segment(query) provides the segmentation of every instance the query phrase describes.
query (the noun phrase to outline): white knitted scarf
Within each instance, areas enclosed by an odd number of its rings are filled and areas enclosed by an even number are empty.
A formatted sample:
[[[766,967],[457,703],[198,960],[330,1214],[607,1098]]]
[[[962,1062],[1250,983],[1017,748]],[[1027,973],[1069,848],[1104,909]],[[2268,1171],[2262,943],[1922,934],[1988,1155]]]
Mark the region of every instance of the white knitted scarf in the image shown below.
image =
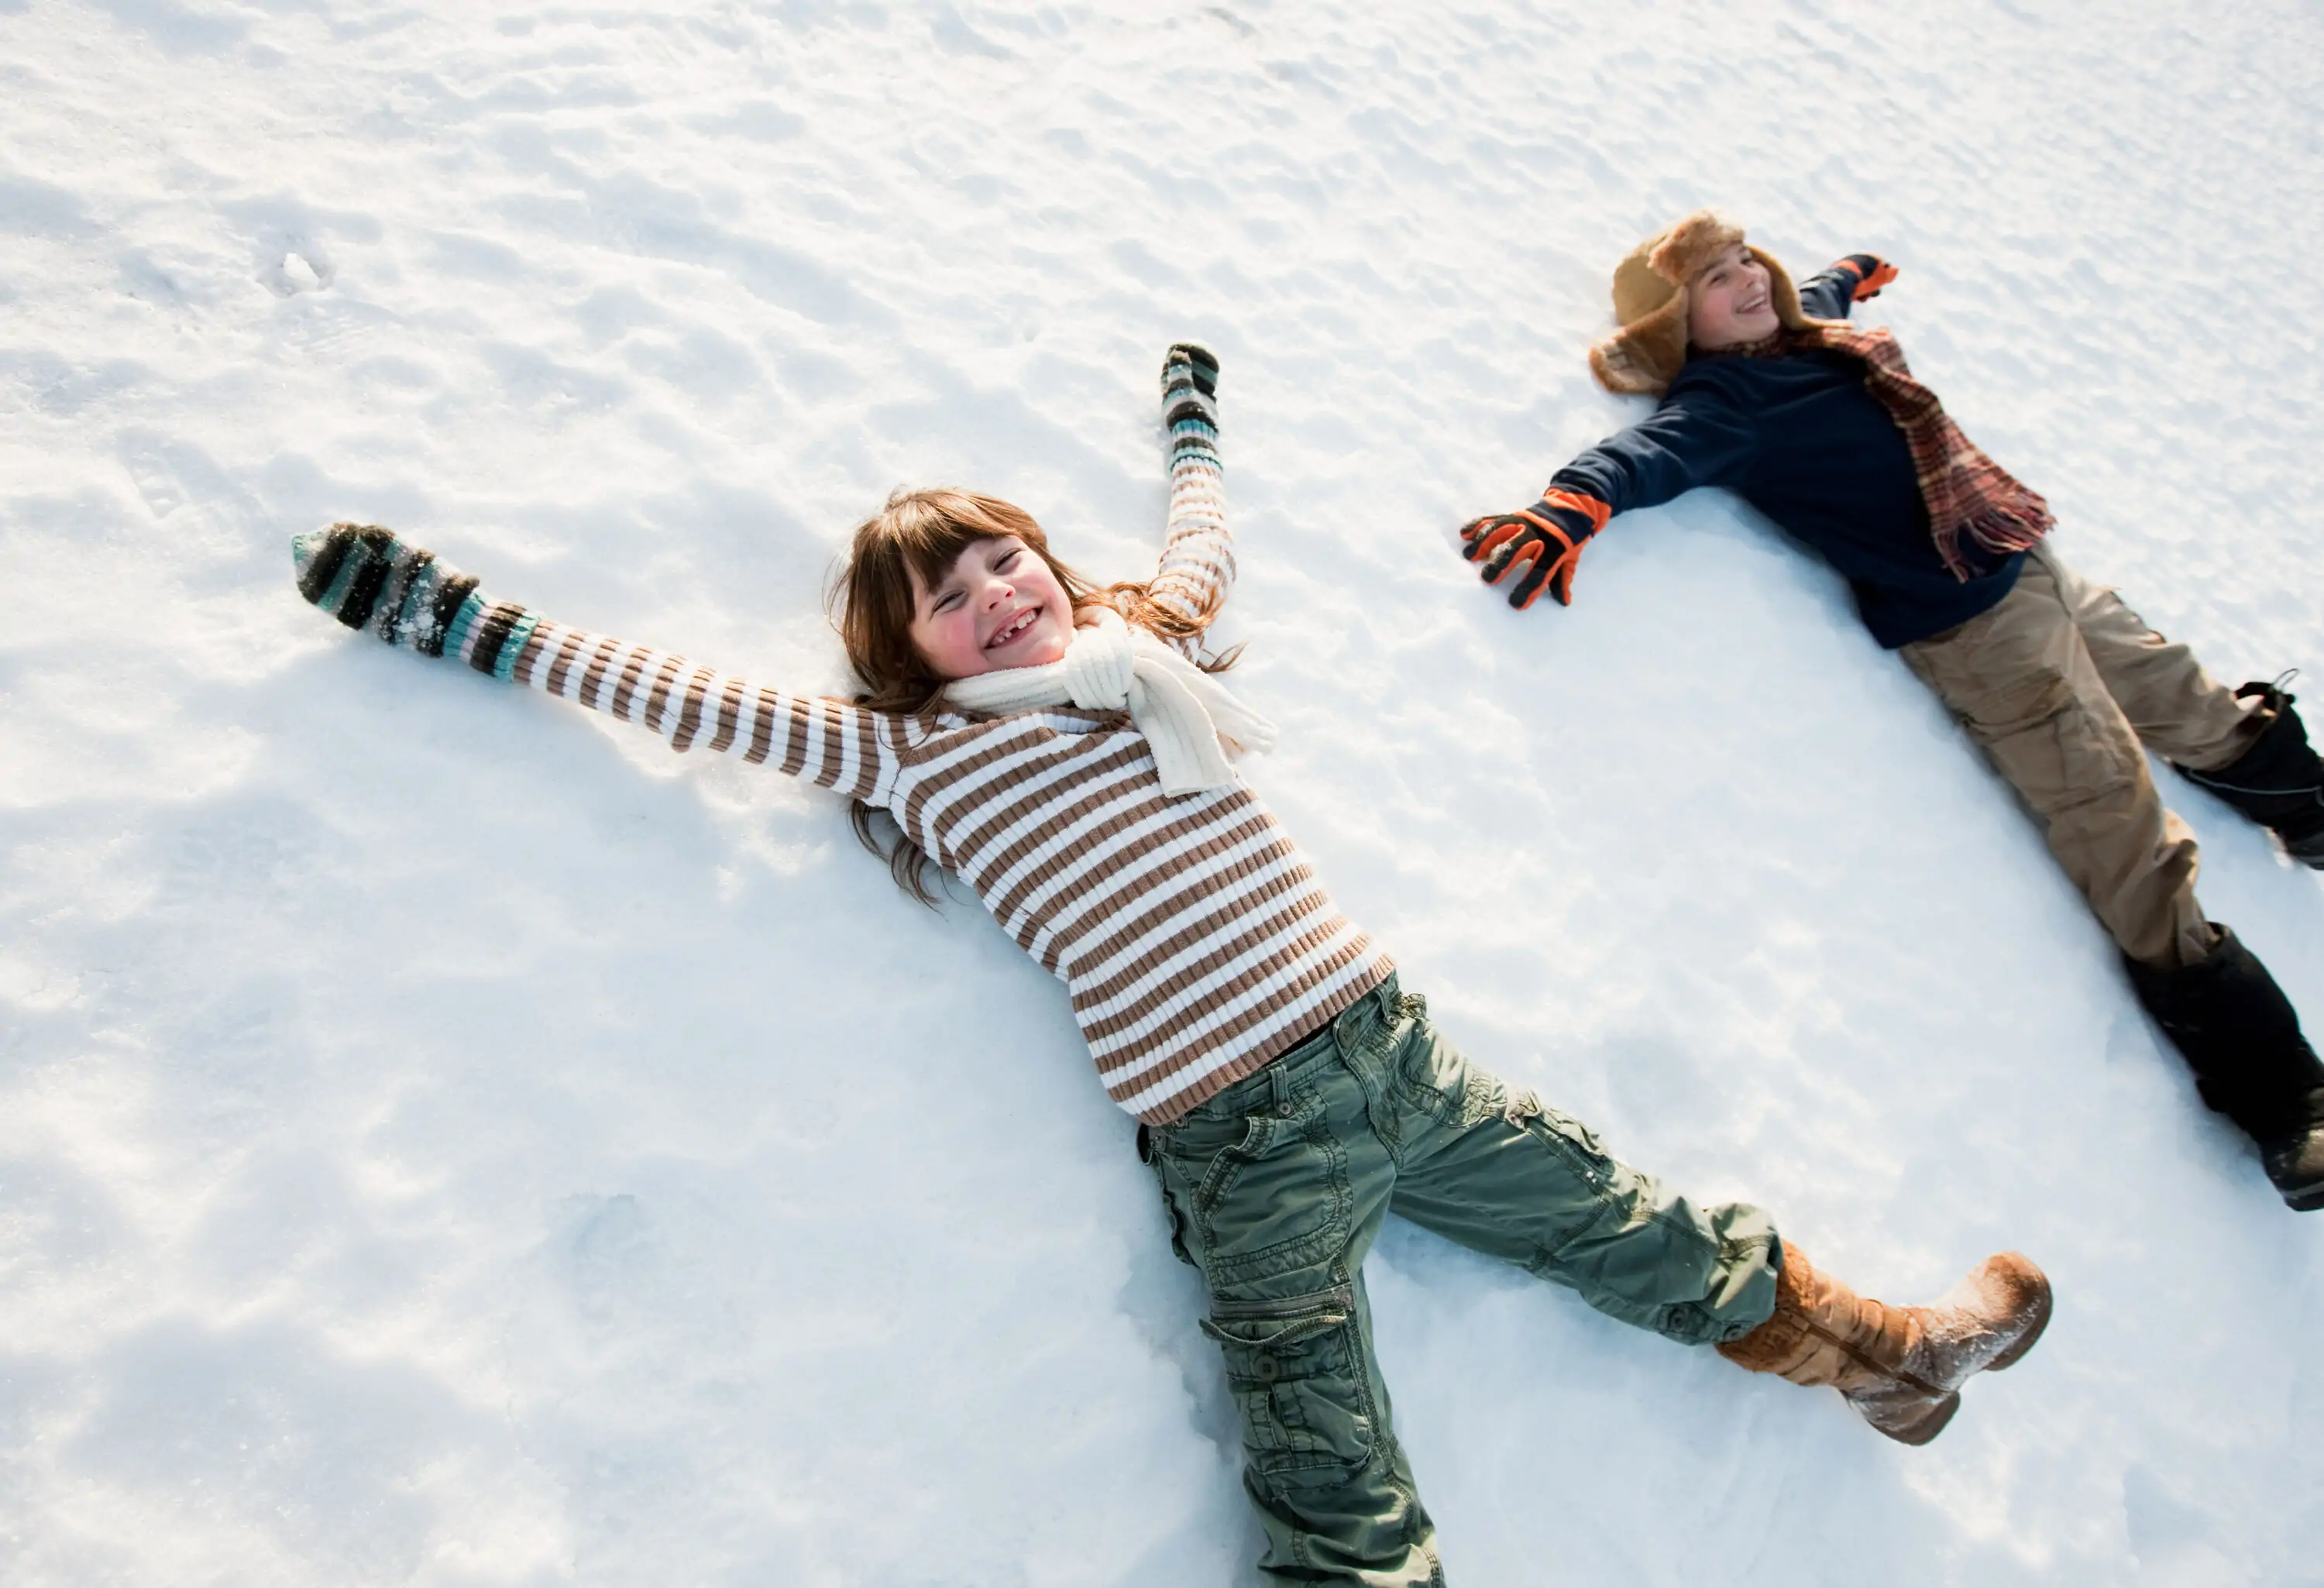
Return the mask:
[[[1217,789],[1234,781],[1228,754],[1271,749],[1277,732],[1271,722],[1243,706],[1224,686],[1144,629],[1132,630],[1111,608],[1094,607],[1095,625],[1078,627],[1064,658],[1055,663],[1001,669],[952,682],[944,694],[951,704],[988,716],[1067,705],[1095,710],[1125,710],[1151,745],[1165,793],[1175,795]]]

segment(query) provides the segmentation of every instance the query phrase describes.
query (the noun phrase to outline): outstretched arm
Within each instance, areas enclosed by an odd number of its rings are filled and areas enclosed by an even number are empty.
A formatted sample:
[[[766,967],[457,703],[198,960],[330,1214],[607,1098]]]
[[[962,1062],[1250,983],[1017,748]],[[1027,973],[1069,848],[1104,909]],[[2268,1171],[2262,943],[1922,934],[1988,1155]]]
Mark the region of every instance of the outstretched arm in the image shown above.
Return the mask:
[[[1225,517],[1222,465],[1218,455],[1217,361],[1207,350],[1191,344],[1176,344],[1167,351],[1161,378],[1164,424],[1170,436],[1171,488],[1165,540],[1158,569],[1148,588],[1152,598],[1188,620],[1207,626],[1227,597],[1236,574],[1233,549]]]
[[[1546,592],[1560,605],[1571,605],[1572,584],[1582,548],[1617,512],[1661,504],[1698,485],[1730,484],[1747,467],[1757,443],[1752,425],[1721,393],[1702,385],[1672,395],[1647,419],[1582,453],[1554,475],[1541,500],[1526,510],[1476,519],[1462,529],[1464,557],[1480,566],[1484,581],[1497,585],[1515,575],[1508,600],[1522,611]]]
[[[873,800],[897,768],[888,716],[839,703],[761,688],[667,652],[565,626],[487,596],[475,580],[383,528],[341,523],[293,540],[293,559],[300,594],[342,623],[425,655],[458,660],[473,670],[570,700],[645,727],[678,751],[733,754],[860,799]]]
[[[1896,267],[1873,254],[1856,254],[1842,258],[1798,286],[1798,293],[1803,310],[1812,318],[1847,320],[1855,303],[1874,298],[1898,275]]]

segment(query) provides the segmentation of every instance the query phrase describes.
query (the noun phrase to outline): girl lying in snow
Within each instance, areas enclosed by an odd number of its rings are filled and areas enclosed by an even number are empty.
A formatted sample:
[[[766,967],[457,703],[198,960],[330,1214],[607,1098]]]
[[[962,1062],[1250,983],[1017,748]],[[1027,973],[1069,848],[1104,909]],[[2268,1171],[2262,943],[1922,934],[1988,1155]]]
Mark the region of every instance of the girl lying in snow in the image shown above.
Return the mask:
[[[1511,605],[1528,607],[1544,590],[1566,604],[1581,548],[1618,512],[1662,503],[1697,485],[1727,485],[1823,557],[1849,579],[1862,619],[1941,698],[2041,821],[2050,848],[2120,946],[2138,998],[2190,1064],[2201,1096],[2257,1141],[2267,1177],[2293,1209],[2324,1209],[2324,1070],[2268,971],[2226,927],[2208,921],[2195,897],[2196,844],[2152,782],[2141,742],[2251,818],[2272,827],[2295,859],[2324,869],[2324,772],[2284,690],[2255,682],[2230,693],[2104,587],[2082,580],[2046,544],[2047,504],[1976,448],[1910,373],[1890,333],[1851,328],[1848,314],[1896,274],[1876,255],[1849,255],[1795,289],[1780,264],[1711,212],[1699,212],[1637,248],[1616,271],[1613,293],[1620,331],[1591,352],[1591,369],[1609,391],[1658,396],[1655,412],[1561,468],[1530,510],[1476,520],[1462,530],[1466,554],[1492,583],[1515,576]]]
[[[763,689],[659,651],[568,628],[505,602],[382,529],[339,524],[295,543],[300,593],[350,628],[642,725],[680,751],[733,755],[812,780],[895,818],[898,878],[918,891],[924,858],[963,878],[1008,933],[1065,983],[1108,1094],[1139,1120],[1139,1151],[1159,1184],[1176,1251],[1201,1270],[1246,1440],[1246,1485],[1268,1539],[1263,1564],[1287,1581],[1441,1582],[1430,1524],[1397,1440],[1373,1349],[1360,1265],[1388,1211],[1570,1287],[1608,1315],[1800,1383],[1833,1385],[1880,1432],[1911,1445],[1932,1439],[1954,1412],[1964,1379],[2022,1357],[2047,1323],[2050,1288],[2037,1267],[2014,1252],[1987,1259],[1941,1304],[1908,1309],[1861,1298],[1812,1267],[1755,1206],[1698,1206],[1608,1155],[1586,1128],[1467,1063],[1331,898],[1227,756],[1269,743],[1273,730],[1196,661],[1234,572],[1216,455],[1215,360],[1182,345],[1162,372],[1173,485],[1162,563],[1151,581],[1096,588],[1056,559],[1033,519],[1005,502],[949,490],[900,494],[857,531],[838,598],[840,632],[867,691],[853,705]]]

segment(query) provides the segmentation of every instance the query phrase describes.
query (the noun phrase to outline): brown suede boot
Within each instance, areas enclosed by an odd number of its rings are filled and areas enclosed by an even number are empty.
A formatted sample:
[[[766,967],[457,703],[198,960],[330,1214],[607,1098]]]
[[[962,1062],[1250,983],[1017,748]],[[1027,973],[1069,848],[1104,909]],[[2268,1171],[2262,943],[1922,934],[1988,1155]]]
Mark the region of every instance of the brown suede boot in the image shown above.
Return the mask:
[[[1795,1246],[1785,1241],[1775,1313],[1748,1334],[1717,1347],[1721,1354],[1750,1371],[1776,1373],[1796,1384],[1833,1386],[1878,1432],[1914,1446],[1933,1440],[1958,1410],[1960,1384],[1978,1371],[2002,1371],[2024,1356],[2038,1340],[2051,1316],[2052,1297],[2048,1279],[2032,1260],[2015,1251],[1987,1257],[1941,1301],[1927,1306],[1900,1307],[1857,1296],[1844,1284],[1815,1269]]]

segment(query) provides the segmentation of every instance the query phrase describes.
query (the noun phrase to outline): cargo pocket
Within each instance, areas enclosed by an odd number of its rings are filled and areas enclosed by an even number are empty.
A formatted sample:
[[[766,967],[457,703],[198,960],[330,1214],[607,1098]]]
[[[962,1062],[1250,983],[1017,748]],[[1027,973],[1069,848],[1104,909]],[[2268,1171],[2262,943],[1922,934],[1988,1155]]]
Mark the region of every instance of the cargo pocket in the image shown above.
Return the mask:
[[[2081,699],[2069,679],[2052,671],[2031,677],[2006,695],[1983,703],[1969,725],[2006,779],[2034,810],[2046,817],[2117,791],[2134,780],[2143,766],[2139,746],[2118,710],[2095,710]]]
[[[1408,1103],[1442,1123],[1464,1130],[1500,1113],[1506,1101],[1505,1089],[1494,1076],[1471,1064],[1455,1046],[1443,1038],[1424,1020],[1400,1027],[1394,1035],[1400,1048],[1392,1059],[1391,1086]]]
[[[1542,1103],[1529,1088],[1509,1094],[1500,1113],[1507,1122],[1547,1142],[1593,1191],[1603,1192],[1612,1180],[1616,1164],[1594,1133],[1578,1119]]]
[[[1202,1266],[1214,1295],[1287,1279],[1313,1269],[1323,1284],[1344,1252],[1352,1230],[1353,1196],[1345,1149],[1330,1131],[1321,1097],[1312,1093],[1284,1105],[1291,1113],[1251,1115],[1240,1140],[1218,1152],[1200,1177],[1189,1209],[1202,1248]]]
[[[1222,1346],[1232,1395],[1238,1407],[1249,1463],[1254,1472],[1296,1483],[1305,1473],[1321,1482],[1369,1461],[1376,1443],[1375,1418],[1351,1290],[1340,1287],[1332,1291],[1245,1311],[1222,1300],[1200,1326]]]

